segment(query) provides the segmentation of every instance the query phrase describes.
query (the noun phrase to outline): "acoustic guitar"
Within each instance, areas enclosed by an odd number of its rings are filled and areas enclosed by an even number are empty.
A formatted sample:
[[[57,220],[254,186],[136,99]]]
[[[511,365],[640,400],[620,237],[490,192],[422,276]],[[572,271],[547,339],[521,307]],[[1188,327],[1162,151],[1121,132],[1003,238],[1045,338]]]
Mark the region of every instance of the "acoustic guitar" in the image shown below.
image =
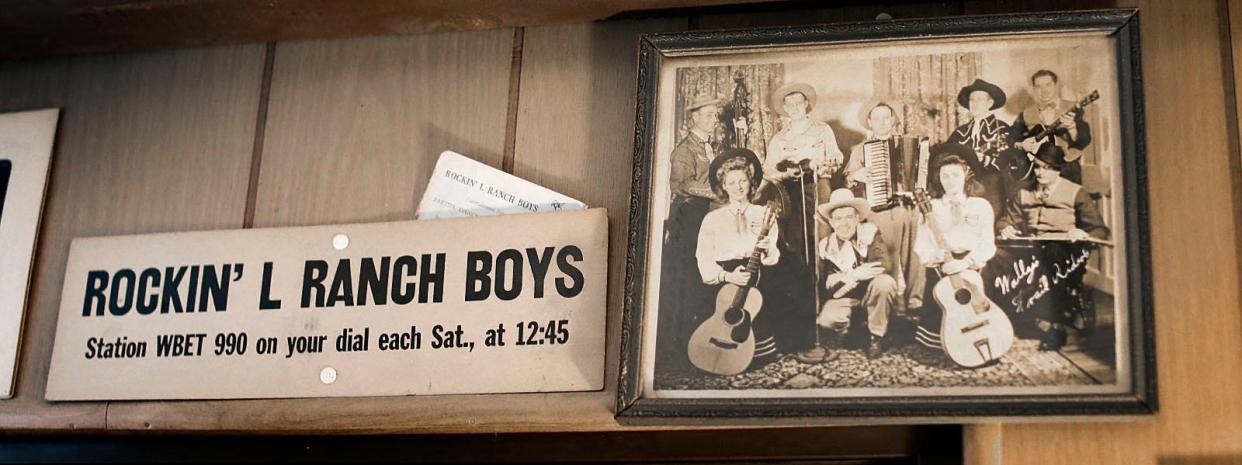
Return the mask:
[[[1027,138],[1032,138],[1036,140],[1042,140],[1063,130],[1064,126],[1059,118],[1050,124],[1046,125],[1042,123],[1037,124],[1032,127],[1033,130]],[[1100,96],[1098,90],[1093,90],[1091,93],[1078,102],[1070,109],[1066,111],[1063,115],[1067,116],[1074,115],[1082,111],[1088,105],[1098,100]],[[1043,143],[1047,143],[1046,139]]]
[[[943,311],[940,335],[943,348],[947,356],[958,365],[971,368],[984,365],[1003,356],[1012,346],[1014,335],[1012,324],[1001,308],[985,295],[981,274],[973,270],[967,269],[960,272],[943,277],[933,286],[932,296]],[[921,211],[936,243],[944,250],[949,250],[943,233],[932,215],[930,200],[925,191],[919,190],[915,195]],[[963,259],[966,253],[955,254],[954,259]]]
[[[745,263],[745,268],[751,275],[750,281],[744,286],[728,283],[723,284],[716,297],[714,314],[702,323],[692,334],[687,347],[688,357],[694,366],[706,372],[721,375],[734,375],[742,372],[750,365],[755,353],[755,345],[752,323],[754,318],[762,308],[763,300],[761,293],[754,286],[758,279],[763,250],[758,244],[766,238],[777,218],[777,207],[770,201],[766,209],[762,227],[755,247]],[[727,271],[729,266],[741,266],[725,263]]]
[[[997,137],[990,140],[984,141],[982,145],[976,148],[985,165],[1001,162],[999,166],[1007,168],[1014,179],[1020,181],[1029,179],[1033,172],[1033,164],[1028,160],[1027,153],[1020,145],[1020,141],[1012,141],[1007,137]],[[1040,123],[1033,125],[1027,138],[1032,138],[1041,142],[1040,146],[1051,141],[1050,137],[1063,131],[1064,127],[1059,118],[1052,123],[1047,125]],[[1084,110],[1086,106],[1098,100],[1100,96],[1098,90],[1093,90],[1090,94],[1079,101],[1062,115],[1074,115]],[[1067,161],[1074,161],[1070,157],[1072,153],[1066,153]]]

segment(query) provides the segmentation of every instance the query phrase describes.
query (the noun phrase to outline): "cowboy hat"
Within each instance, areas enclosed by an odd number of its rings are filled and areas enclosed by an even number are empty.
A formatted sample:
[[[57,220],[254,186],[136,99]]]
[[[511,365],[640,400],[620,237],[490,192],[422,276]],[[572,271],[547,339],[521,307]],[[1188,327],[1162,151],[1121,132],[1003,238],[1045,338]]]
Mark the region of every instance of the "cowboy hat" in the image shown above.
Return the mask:
[[[831,216],[831,212],[839,208],[847,207],[854,208],[860,217],[860,221],[868,219],[872,212],[868,203],[865,199],[856,198],[851,190],[842,188],[831,191],[828,202],[820,205],[816,209],[817,213],[823,221],[828,222]]]
[[[941,183],[939,174],[941,169],[945,164],[945,159],[952,155],[963,160],[970,171],[977,174],[982,172],[983,166],[976,152],[973,148],[962,144],[945,142],[934,145],[929,149],[928,189],[934,193],[943,193],[944,189]]]
[[[975,150],[969,146],[957,143],[944,142],[932,146],[929,150],[930,165],[932,169],[928,172],[930,177],[938,180],[938,173],[944,159],[948,155],[955,155],[963,159],[968,167],[975,173],[979,173],[982,168],[982,164]]]
[[[858,120],[862,127],[870,131],[872,128],[869,119],[870,113],[877,107],[883,106],[889,108],[892,112],[894,120],[893,127],[895,133],[900,121],[900,117],[896,106],[887,101],[878,99],[874,99],[861,107],[859,111]]]
[[[1059,170],[1063,169],[1067,163],[1064,150],[1055,144],[1045,143],[1033,155],[1029,155],[1031,160],[1040,162],[1041,164],[1050,166],[1054,169]]]
[[[711,162],[708,174],[710,186],[715,191],[719,193],[721,189],[721,180],[718,175],[718,171],[728,160],[741,158],[749,163],[753,170],[753,175],[751,179],[751,188],[752,194],[758,187],[762,179],[762,165],[755,153],[750,150],[743,148],[731,148],[719,155]]]
[[[719,105],[725,100],[709,93],[701,93],[695,97],[686,108],[686,112],[692,112],[702,107],[710,105]]]
[[[962,107],[969,108],[969,98],[970,94],[976,91],[983,91],[989,94],[994,101],[989,110],[995,110],[1004,106],[1006,100],[1006,96],[1003,90],[994,84],[988,82],[981,79],[976,79],[973,83],[962,88],[959,93],[957,98],[958,102]]]
[[[790,94],[795,93],[802,93],[806,98],[809,106],[808,111],[815,106],[817,95],[813,87],[804,83],[787,83],[779,88],[772,94],[771,101],[772,108],[778,113],[783,116],[788,116],[787,112],[784,108],[784,98]]]

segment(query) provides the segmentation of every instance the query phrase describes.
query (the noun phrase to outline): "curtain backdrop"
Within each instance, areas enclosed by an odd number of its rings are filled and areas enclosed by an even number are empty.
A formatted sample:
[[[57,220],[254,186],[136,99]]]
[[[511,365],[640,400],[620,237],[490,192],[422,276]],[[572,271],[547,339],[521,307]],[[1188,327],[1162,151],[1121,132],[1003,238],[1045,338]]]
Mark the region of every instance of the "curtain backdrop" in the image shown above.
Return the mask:
[[[902,132],[907,135],[931,137],[933,143],[946,140],[955,128],[969,121],[969,116],[956,100],[959,90],[981,76],[981,62],[979,53],[953,53],[949,54],[875,58],[873,70],[876,96],[898,106],[897,110],[901,115]]]

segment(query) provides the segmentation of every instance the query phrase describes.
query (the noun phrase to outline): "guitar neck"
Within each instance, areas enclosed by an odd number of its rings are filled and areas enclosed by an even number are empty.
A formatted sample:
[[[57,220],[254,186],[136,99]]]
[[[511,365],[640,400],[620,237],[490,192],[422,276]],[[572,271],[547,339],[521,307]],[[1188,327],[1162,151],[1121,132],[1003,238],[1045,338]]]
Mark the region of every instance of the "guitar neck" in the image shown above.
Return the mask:
[[[746,268],[747,272],[754,274],[759,268],[761,261],[762,254],[765,250],[760,247],[758,243],[756,244],[747,262]],[[761,242],[768,234],[770,230],[770,225],[765,224],[759,235],[759,240],[756,242]]]
[[[932,234],[932,238],[939,248],[946,250],[950,250],[948,243],[938,221],[933,213],[930,201],[925,199],[925,208],[923,211],[924,220]]]
[[[1028,137],[1038,140],[1043,138],[1064,126],[1059,118],[1051,124],[1041,126],[1036,132]],[[1062,116],[1074,114],[1083,110],[1086,106],[1098,98],[1098,92],[1094,92],[1085,99],[1076,103],[1071,109],[1062,114]]]
[[[946,240],[938,222],[931,212],[925,215],[925,221],[932,234],[932,237],[937,246],[947,251],[949,248]]]

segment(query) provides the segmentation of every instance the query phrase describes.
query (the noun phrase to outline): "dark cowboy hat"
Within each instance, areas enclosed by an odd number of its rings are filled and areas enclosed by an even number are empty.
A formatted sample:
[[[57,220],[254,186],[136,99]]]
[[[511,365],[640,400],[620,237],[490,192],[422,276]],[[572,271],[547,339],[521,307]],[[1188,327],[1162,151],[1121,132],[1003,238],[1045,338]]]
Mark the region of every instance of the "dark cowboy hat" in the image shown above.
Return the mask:
[[[1061,170],[1067,163],[1063,149],[1055,144],[1044,143],[1031,158],[1040,162],[1045,165],[1048,165],[1057,170]]]
[[[719,155],[711,162],[708,175],[710,184],[713,190],[719,192],[721,188],[721,181],[718,176],[718,171],[728,160],[740,158],[745,160],[750,164],[753,169],[753,176],[751,180],[751,189],[752,193],[757,189],[762,179],[762,165],[759,159],[755,153],[745,148],[731,148]]]
[[[932,193],[943,193],[944,191],[939,175],[940,170],[948,156],[955,156],[963,160],[972,172],[977,174],[982,172],[982,164],[975,151],[970,147],[962,144],[945,142],[934,145],[929,150],[929,159],[930,168],[928,172],[928,186]]]
[[[782,116],[788,116],[787,112],[784,108],[784,100],[787,95],[794,93],[800,93],[804,95],[807,100],[809,106],[808,111],[815,106],[817,99],[817,95],[813,87],[804,83],[789,83],[780,87],[772,94],[771,99],[772,109]]]
[[[720,105],[724,100],[715,95],[708,93],[702,93],[695,97],[686,108],[687,113],[708,105]]]
[[[973,83],[961,89],[957,97],[958,102],[962,107],[969,108],[969,95],[975,91],[983,91],[989,94],[994,101],[990,109],[993,110],[1003,107],[1006,101],[1006,96],[1003,90],[994,84],[988,82],[981,79],[976,79]]]
[[[955,155],[963,159],[969,168],[975,173],[980,173],[982,169],[982,164],[975,150],[968,146],[962,144],[945,142],[934,145],[929,150],[931,170],[929,170],[929,178],[939,185],[939,170],[945,158],[949,155]]]

